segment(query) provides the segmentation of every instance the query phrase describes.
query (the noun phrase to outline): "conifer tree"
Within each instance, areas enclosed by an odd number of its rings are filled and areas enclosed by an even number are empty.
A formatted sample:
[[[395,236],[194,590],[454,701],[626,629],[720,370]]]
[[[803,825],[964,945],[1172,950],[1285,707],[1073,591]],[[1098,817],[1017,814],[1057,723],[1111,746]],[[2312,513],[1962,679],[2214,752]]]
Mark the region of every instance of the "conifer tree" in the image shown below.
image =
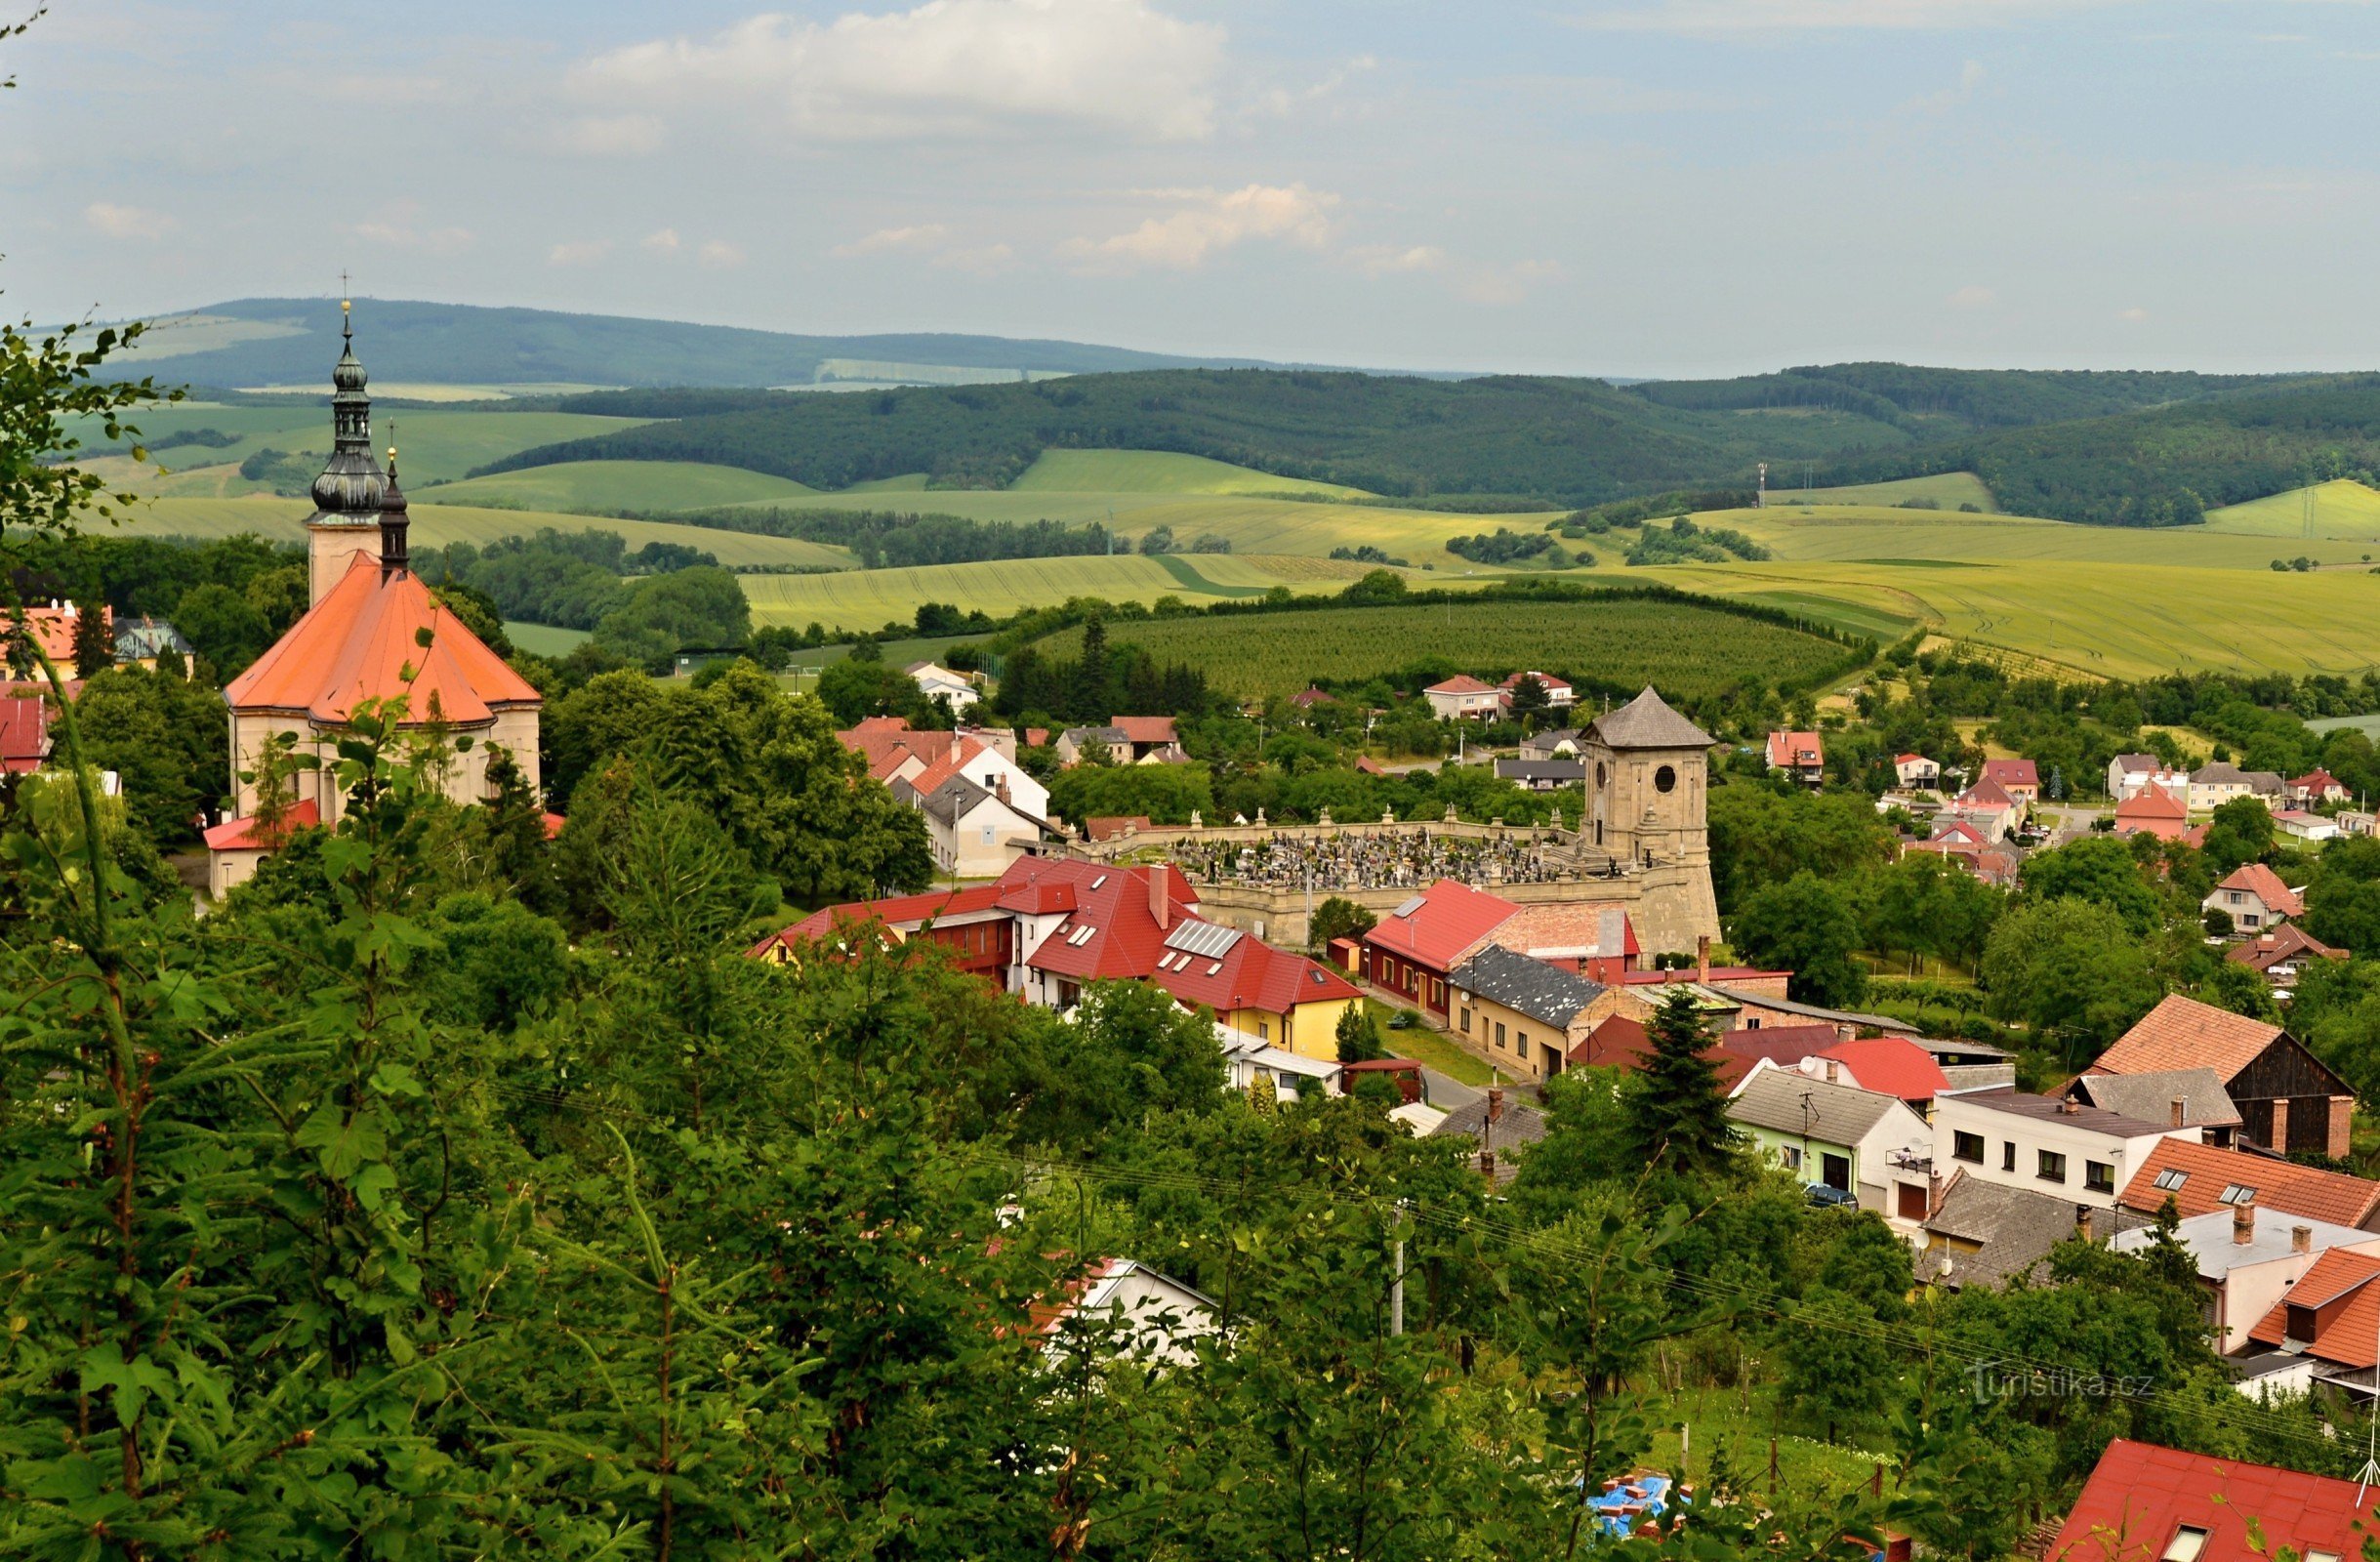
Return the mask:
[[[77,678],[88,678],[114,664],[114,646],[108,625],[107,610],[103,603],[79,603],[72,647],[74,667]]]
[[[1705,1053],[1710,1042],[1693,991],[1682,984],[1672,987],[1646,1027],[1650,1050],[1626,1102],[1630,1143],[1649,1165],[1678,1173],[1701,1174],[1723,1171],[1730,1157],[1731,1129],[1714,1066]]]

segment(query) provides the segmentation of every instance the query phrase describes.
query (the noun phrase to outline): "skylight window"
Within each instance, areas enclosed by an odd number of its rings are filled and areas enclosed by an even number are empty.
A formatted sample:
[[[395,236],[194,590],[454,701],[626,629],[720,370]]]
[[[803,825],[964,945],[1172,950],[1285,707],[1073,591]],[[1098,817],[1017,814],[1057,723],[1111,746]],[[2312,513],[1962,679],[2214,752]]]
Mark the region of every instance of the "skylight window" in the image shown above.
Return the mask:
[[[1087,887],[1089,890],[1096,891],[1106,883],[1107,874],[1101,874],[1093,879]]]
[[[1211,963],[1208,966],[1206,974],[1210,976],[1218,975],[1222,967],[1222,964],[1219,960]]]
[[[2220,1196],[2220,1202],[2236,1206],[2249,1204],[2255,1199],[2256,1191],[2255,1187],[2239,1184],[2228,1184]]]
[[[2154,1186],[2157,1189],[2165,1191],[2174,1191],[2179,1189],[2187,1182],[2189,1175],[2187,1172],[2179,1169],[2169,1168],[2159,1172],[2154,1179]]]
[[[2209,1532],[2206,1528],[2185,1524],[2177,1527],[2175,1534],[2161,1554],[2161,1562],[2197,1562],[2203,1550]]]

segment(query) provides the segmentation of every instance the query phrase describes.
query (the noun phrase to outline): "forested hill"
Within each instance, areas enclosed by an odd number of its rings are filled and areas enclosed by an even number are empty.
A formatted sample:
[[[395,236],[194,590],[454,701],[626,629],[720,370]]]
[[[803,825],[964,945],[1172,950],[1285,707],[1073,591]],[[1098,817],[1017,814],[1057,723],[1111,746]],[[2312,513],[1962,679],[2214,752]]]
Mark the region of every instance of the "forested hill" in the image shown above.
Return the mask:
[[[358,351],[376,381],[406,384],[763,387],[841,380],[933,380],[950,374],[888,371],[980,370],[989,375],[1070,374],[1185,366],[1238,366],[1254,360],[1193,358],[1070,342],[930,333],[813,336],[659,320],[510,308],[497,308],[410,301],[360,299],[354,303]],[[130,362],[162,378],[228,388],[323,385],[339,352],[339,310],[335,300],[267,298],[226,302],[156,321]]]
[[[2285,384],[2302,377],[2139,371],[1995,371],[1933,368],[1881,361],[1794,368],[1727,380],[1649,382],[1631,388],[1636,393],[1666,406],[1702,410],[1818,408],[1861,414],[1924,436],[1951,431],[2023,427],[2134,411],[2225,392]]]
[[[1521,494],[1586,502],[1708,477],[1748,474],[1755,460],[1833,456],[1907,443],[1906,432],[1867,416],[1824,411],[1789,417],[1673,409],[1598,380],[1490,377],[1452,382],[1323,372],[1188,371],[1089,376],[1023,385],[922,389],[839,396],[788,395],[738,411],[708,411],[605,436],[522,451],[489,471],[596,458],[717,461],[830,488],[923,471],[947,485],[1005,486],[1048,446],[1132,448],[1197,454],[1289,476],[1343,483],[1389,495]],[[667,394],[636,398],[642,416],[665,415]],[[568,410],[628,410],[612,401],[563,401]]]

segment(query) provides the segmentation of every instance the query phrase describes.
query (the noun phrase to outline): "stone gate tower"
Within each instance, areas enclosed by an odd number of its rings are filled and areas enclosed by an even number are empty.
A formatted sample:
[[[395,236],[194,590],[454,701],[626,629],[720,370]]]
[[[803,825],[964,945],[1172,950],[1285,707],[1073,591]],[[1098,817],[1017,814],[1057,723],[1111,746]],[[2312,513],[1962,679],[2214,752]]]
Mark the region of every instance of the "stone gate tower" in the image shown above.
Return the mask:
[[[1587,769],[1588,808],[1580,828],[1581,845],[1602,851],[1627,870],[1648,875],[1647,896],[1668,903],[1657,921],[1666,925],[1646,948],[1692,949],[1697,936],[1717,931],[1715,897],[1710,880],[1706,810],[1709,736],[1671,708],[1648,685],[1636,699],[1592,720],[1580,734],[1580,751]]]

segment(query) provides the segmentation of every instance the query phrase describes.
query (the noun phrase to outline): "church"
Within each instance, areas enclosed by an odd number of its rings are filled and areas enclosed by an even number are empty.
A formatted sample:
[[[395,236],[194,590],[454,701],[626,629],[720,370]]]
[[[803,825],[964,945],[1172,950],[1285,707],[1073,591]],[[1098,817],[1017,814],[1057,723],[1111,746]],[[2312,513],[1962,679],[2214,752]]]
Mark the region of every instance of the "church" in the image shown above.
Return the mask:
[[[367,701],[404,698],[408,728],[439,727],[452,738],[473,740],[446,770],[445,791],[459,804],[488,800],[487,763],[497,747],[509,752],[533,789],[541,785],[539,747],[540,694],[432,596],[409,566],[409,520],[391,447],[385,470],[373,455],[366,372],[354,353],[349,303],[342,301],[344,352],[333,370],[334,451],[310,489],[316,511],[308,518],[309,608],[279,640],[224,690],[230,721],[230,817],[207,833],[211,891],[219,898],[247,878],[290,830],[338,822],[345,802],[331,773],[338,740],[355,708]],[[275,831],[257,819],[255,770],[269,738],[286,734],[293,753],[316,761],[290,779],[288,810]]]

